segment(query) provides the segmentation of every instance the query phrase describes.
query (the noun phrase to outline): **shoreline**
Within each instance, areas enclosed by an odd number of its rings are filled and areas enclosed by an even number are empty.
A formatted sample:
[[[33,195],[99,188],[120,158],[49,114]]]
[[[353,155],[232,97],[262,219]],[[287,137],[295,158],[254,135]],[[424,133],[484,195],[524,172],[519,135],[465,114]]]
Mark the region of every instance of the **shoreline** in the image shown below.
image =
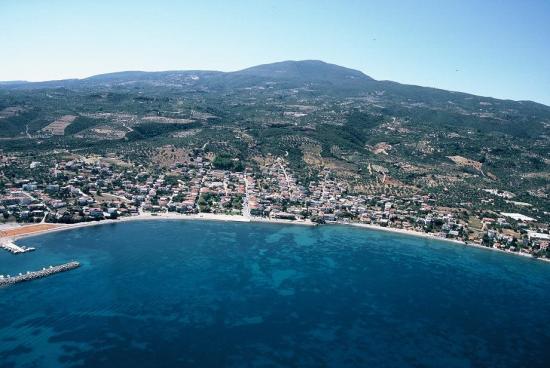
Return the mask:
[[[505,254],[517,256],[545,262],[550,262],[550,259],[544,258],[536,258],[529,254],[509,251],[497,248],[489,247],[474,243],[469,243],[461,240],[444,238],[428,233],[422,233],[417,231],[394,228],[381,227],[376,225],[357,223],[336,223],[334,224],[356,227],[377,231],[389,232],[391,233],[417,237],[445,242],[457,245],[498,252]]]
[[[295,220],[272,219],[257,217],[247,217],[240,215],[231,215],[204,213],[187,215],[176,213],[159,213],[155,214],[149,213],[143,213],[138,215],[123,217],[113,220],[107,220],[84,222],[69,224],[53,224],[55,227],[39,231],[7,237],[0,237],[0,241],[16,241],[25,238],[42,235],[50,233],[69,230],[86,227],[137,221],[164,220],[198,220],[211,221],[234,222],[264,223],[311,226],[316,226],[317,224],[310,221]]]
[[[160,213],[156,214],[146,213],[121,218],[114,220],[106,220],[76,223],[74,224],[54,224],[58,226],[40,231],[8,237],[0,237],[0,242],[14,242],[21,239],[47,234],[55,232],[64,231],[86,227],[137,221],[164,220],[192,220],[238,222],[279,224],[309,226],[316,226],[319,224],[304,220],[293,220],[273,219],[257,217],[248,217],[240,215],[230,215],[203,213],[190,215],[186,215],[177,213]],[[385,227],[369,224],[345,222],[333,222],[325,225],[334,225],[347,226],[371,230],[417,237],[450,243],[451,244],[499,252],[505,254],[518,256],[550,263],[550,259],[542,258],[536,258],[529,254],[508,251],[496,248],[488,247],[473,243],[468,243],[461,240],[443,238],[430,233],[422,233],[417,231],[402,229]]]

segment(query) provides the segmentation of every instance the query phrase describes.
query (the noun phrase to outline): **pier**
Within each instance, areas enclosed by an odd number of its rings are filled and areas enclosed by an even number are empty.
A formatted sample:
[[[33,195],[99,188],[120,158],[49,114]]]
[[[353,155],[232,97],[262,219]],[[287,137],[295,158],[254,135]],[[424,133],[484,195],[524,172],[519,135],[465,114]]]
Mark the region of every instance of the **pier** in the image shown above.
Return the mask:
[[[14,254],[19,254],[33,251],[36,249],[33,247],[24,247],[26,246],[21,247],[13,243],[8,241],[9,242],[0,242],[0,248],[2,248]]]
[[[16,276],[5,275],[0,275],[0,286],[15,284],[21,282],[33,280],[52,275],[58,273],[68,271],[79,267],[80,263],[75,261],[55,266],[50,266],[41,270],[37,271],[28,272],[24,274],[20,273]]]

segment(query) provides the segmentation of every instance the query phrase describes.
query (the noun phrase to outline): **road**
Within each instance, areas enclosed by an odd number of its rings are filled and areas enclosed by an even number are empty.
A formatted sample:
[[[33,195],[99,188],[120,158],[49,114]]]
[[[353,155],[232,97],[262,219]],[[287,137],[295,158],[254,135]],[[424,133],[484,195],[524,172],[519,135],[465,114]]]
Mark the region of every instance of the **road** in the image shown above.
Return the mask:
[[[250,196],[247,177],[248,176],[244,175],[245,187],[245,198],[243,202],[242,215],[249,219],[251,218],[249,203],[249,196]]]

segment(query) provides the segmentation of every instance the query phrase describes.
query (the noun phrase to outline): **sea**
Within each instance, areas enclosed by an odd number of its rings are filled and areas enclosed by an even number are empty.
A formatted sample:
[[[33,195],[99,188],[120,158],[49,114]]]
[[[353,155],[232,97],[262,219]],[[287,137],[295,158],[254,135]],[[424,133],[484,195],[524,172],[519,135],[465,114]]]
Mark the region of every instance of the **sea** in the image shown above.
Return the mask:
[[[36,251],[16,256],[0,249],[0,274],[14,274],[74,260],[81,262],[80,268],[41,279],[0,288],[0,367],[318,367],[550,367],[550,263],[424,238],[346,226],[330,225],[313,227],[292,225],[206,221],[157,220],[116,223],[58,232],[22,239],[17,244],[36,247]]]

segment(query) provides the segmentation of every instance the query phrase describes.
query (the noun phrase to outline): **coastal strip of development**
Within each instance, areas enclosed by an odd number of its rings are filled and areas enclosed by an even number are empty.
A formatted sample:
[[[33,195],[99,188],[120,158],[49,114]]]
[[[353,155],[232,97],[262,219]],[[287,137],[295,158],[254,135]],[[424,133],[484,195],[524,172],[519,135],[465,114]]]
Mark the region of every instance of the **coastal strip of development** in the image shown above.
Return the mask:
[[[40,232],[31,232],[22,234],[7,240],[13,242],[20,239],[39,235],[47,233],[70,230],[79,228],[109,224],[130,222],[135,221],[160,220],[192,220],[245,222],[313,226],[320,224],[306,220],[296,220],[278,219],[250,216],[228,215],[207,213],[191,214],[183,214],[170,212],[164,213],[150,213],[144,212],[138,215],[123,217],[116,220],[107,220],[87,222],[72,224],[61,224],[54,228],[44,230]],[[333,221],[331,222],[326,222],[326,225],[336,225],[351,226],[373,230],[392,232],[399,234],[449,242],[451,244],[468,246],[507,254],[533,258],[546,262],[550,262],[548,258],[538,258],[534,257],[530,254],[522,252],[514,252],[510,250],[493,247],[488,247],[472,242],[468,242],[458,239],[451,239],[439,236],[437,234],[390,227],[385,227],[373,224],[368,224],[340,221]]]
[[[74,261],[60,265],[52,266],[36,271],[28,272],[24,274],[20,274],[16,276],[5,275],[0,275],[0,286],[4,286],[32,280],[37,279],[56,274],[57,273],[68,271],[79,267],[81,263]]]
[[[550,261],[550,236],[546,212],[530,203],[512,200],[517,194],[489,187],[475,192],[476,201],[450,201],[445,191],[427,191],[390,179],[388,170],[378,165],[368,165],[371,178],[367,181],[343,179],[336,168],[324,166],[310,175],[307,180],[293,168],[290,158],[270,155],[256,157],[254,163],[249,165],[237,159],[229,160],[204,149],[187,150],[173,146],[165,146],[146,152],[152,163],[143,165],[124,156],[111,155],[105,156],[76,154],[46,157],[40,161],[15,155],[0,155],[0,168],[11,171],[10,177],[1,178],[5,183],[0,193],[0,237],[12,241],[29,236],[93,224],[135,219],[170,218],[308,224],[347,224],[453,241]]]

